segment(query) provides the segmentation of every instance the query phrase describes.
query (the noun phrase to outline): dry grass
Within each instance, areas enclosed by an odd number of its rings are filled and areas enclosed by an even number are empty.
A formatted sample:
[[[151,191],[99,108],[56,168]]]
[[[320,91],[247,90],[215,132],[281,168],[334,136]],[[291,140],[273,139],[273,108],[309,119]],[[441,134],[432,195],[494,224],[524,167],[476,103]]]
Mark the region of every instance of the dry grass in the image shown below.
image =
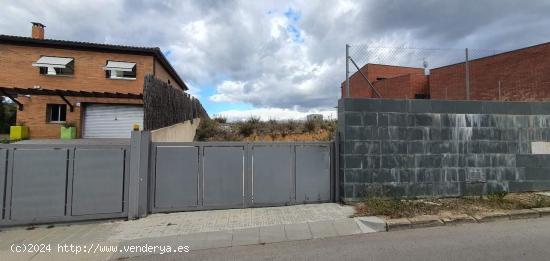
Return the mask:
[[[202,141],[263,141],[267,142],[276,141],[329,141],[333,139],[336,128],[336,121],[307,121],[303,122],[297,121],[277,121],[273,120],[265,121],[260,121],[259,118],[251,118],[245,121],[230,123],[225,123],[225,119],[221,118],[216,118],[212,120],[202,120],[197,132],[197,140]]]
[[[509,194],[503,193],[496,193],[481,197],[442,198],[407,200],[371,198],[361,203],[355,205],[357,216],[387,216],[391,218],[413,217],[419,215],[438,215],[446,213],[471,215],[484,212],[496,212],[504,210],[537,208],[540,207],[550,207],[550,197],[532,193],[513,193]]]
[[[284,135],[282,134],[274,134],[254,135],[244,138],[243,141],[268,141],[266,142],[273,141],[328,141],[333,139],[333,133],[325,130],[319,130],[318,132],[312,133],[293,133]]]

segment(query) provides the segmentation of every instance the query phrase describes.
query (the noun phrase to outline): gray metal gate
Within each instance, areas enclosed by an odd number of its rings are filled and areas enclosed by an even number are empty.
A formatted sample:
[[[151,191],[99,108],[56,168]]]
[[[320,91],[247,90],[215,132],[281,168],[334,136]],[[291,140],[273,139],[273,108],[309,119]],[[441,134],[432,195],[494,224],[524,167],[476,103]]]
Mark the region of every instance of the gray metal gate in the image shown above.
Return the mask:
[[[132,132],[130,144],[48,144],[16,144],[0,145],[0,227],[16,225],[114,218],[127,218],[132,219],[146,216],[149,212],[162,212],[271,206],[334,201],[336,186],[333,154],[335,149],[334,142],[276,142],[272,143],[250,142],[201,142],[179,143],[151,143],[149,132]]]
[[[60,221],[70,221],[92,219],[126,217],[128,209],[128,192],[129,146],[121,145],[37,145],[13,144],[0,146],[0,211],[0,225],[11,225]]]
[[[319,202],[328,202],[334,200],[333,142],[315,142],[311,143],[299,142],[252,143],[240,142],[192,142],[190,143],[153,143],[151,156],[150,181],[151,187],[149,203],[152,212],[162,212],[209,209],[238,208],[264,206],[273,206]]]
[[[4,221],[4,214],[5,188],[5,184],[7,168],[7,150],[5,149],[0,149],[0,222],[1,224],[3,219]]]

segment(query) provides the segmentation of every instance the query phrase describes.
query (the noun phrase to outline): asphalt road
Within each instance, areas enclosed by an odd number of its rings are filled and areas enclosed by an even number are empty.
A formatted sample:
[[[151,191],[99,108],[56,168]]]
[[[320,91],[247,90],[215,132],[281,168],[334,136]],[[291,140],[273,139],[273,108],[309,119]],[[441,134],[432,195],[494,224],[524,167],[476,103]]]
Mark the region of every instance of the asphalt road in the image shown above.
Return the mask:
[[[540,218],[512,221],[503,221],[481,224],[470,224],[379,233],[330,238],[318,240],[310,240],[247,246],[194,251],[177,255],[161,255],[137,257],[132,260],[285,260],[433,260],[550,260],[550,218]]]

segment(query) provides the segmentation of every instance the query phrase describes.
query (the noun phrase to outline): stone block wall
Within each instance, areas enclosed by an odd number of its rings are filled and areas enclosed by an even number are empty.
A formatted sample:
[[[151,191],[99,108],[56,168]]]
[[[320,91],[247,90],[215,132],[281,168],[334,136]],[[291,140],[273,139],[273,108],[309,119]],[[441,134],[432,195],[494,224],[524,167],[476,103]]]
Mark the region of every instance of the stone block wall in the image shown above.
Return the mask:
[[[367,197],[377,196],[390,197],[421,197],[475,195],[501,191],[519,191],[550,190],[550,155],[531,155],[531,142],[550,142],[550,103],[469,101],[410,100],[346,99],[340,99],[338,109],[340,195],[344,201],[352,201]]]

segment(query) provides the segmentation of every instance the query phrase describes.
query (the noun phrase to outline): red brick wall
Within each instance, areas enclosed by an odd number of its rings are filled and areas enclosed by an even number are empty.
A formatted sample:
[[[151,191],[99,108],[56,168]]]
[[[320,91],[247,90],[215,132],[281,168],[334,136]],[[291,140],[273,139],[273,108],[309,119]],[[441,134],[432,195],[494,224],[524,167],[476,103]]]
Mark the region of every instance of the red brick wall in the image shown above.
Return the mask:
[[[13,45],[0,44],[0,86],[9,87],[31,88],[36,85],[38,85],[45,89],[55,89],[89,91],[106,92],[137,93],[142,93],[143,89],[143,81],[145,75],[155,73],[157,77],[166,81],[170,79],[172,85],[176,87],[180,87],[166,71],[160,63],[156,62],[153,56],[74,50]],[[41,56],[50,56],[69,57],[74,58],[74,75],[66,76],[55,76],[41,75],[38,68],[32,66],[32,63],[38,60]],[[106,64],[107,60],[136,62],[136,80],[112,79],[106,78],[103,68]]]
[[[470,98],[473,100],[494,100],[499,99],[498,83],[501,82],[501,100],[550,100],[550,43],[539,45],[471,61],[469,62],[470,80]],[[465,64],[461,63],[431,70],[430,81],[430,94],[432,99],[466,99],[465,82]]]
[[[420,77],[424,77],[424,70],[421,68],[404,67],[387,65],[371,64],[366,64],[361,70],[371,82],[374,86],[378,78],[391,78],[398,76],[409,74],[417,75],[413,77],[415,82],[413,85],[420,90],[418,81],[423,81],[418,79]],[[350,96],[354,98],[375,98],[376,96],[365,80],[358,71],[350,76]],[[396,93],[389,91],[388,96],[382,95],[383,98],[399,98],[392,96]],[[345,97],[345,80],[341,85],[342,97]],[[394,81],[400,82],[400,78]],[[410,96],[409,92],[406,96]],[[394,90],[400,89],[399,87]],[[400,93],[398,96],[402,96]]]
[[[168,73],[157,59],[155,59],[155,77],[161,80],[169,83],[173,86],[179,88],[181,88],[170,74]]]
[[[60,128],[62,124],[58,123],[49,123],[47,120],[47,112],[46,110],[47,104],[66,104],[59,96],[30,95],[30,98],[25,96],[20,96],[17,98],[24,106],[24,111],[17,111],[17,122],[24,123],[24,125],[29,127],[30,137],[34,139],[39,138],[60,138]],[[66,122],[71,122],[76,124],[78,137],[81,137],[82,112],[81,108],[83,103],[103,103],[126,104],[142,104],[142,99],[123,99],[103,98],[81,97],[66,97],[74,107],[74,111],[71,113],[67,105]],[[81,103],[81,107],[76,106],[77,101]]]
[[[425,75],[424,76],[424,73],[420,75],[418,74],[411,74],[411,92],[409,97],[411,98],[411,99],[415,97],[416,94],[424,94],[428,95],[429,93],[429,77]]]
[[[153,66],[154,58],[150,56],[134,55],[73,50],[10,45],[1,44],[0,47],[0,86],[9,87],[32,88],[33,86],[38,85],[45,89],[55,89],[88,91],[109,92],[134,93],[142,93],[144,75],[148,73],[153,73]],[[32,63],[38,60],[41,55],[48,56],[52,56],[69,57],[74,58],[74,75],[66,76],[55,76],[41,75],[38,68],[32,66]],[[135,80],[128,80],[110,79],[106,78],[103,68],[108,60],[136,62],[136,70],[137,76]]]
[[[410,92],[411,82],[411,77],[409,74],[398,76],[390,78],[383,80],[375,81],[373,84],[376,88],[383,98],[389,98],[404,99],[408,98]]]
[[[380,93],[382,98],[397,99],[414,99],[416,94],[428,94],[428,81],[426,75],[412,74],[407,74],[405,75],[397,76],[392,78],[376,81],[373,84]]]

